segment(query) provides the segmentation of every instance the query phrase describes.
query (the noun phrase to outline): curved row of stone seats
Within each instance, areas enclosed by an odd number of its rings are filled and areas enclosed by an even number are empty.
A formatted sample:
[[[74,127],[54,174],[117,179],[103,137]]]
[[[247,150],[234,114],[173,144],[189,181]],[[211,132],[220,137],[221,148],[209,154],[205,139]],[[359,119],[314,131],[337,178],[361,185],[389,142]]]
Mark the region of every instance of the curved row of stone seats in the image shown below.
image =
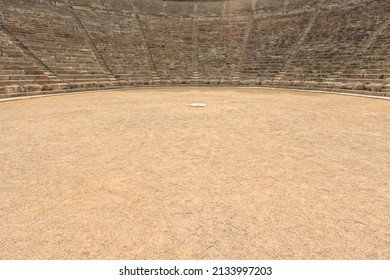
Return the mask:
[[[227,15],[228,14],[234,14],[242,16],[243,15],[247,15],[252,13],[254,8],[255,4],[252,0],[233,0],[229,1],[226,1],[223,10],[223,14]]]
[[[255,0],[255,10],[258,11],[264,11],[265,9],[274,10],[278,10],[286,5],[287,4],[285,3],[290,1],[282,0]]]
[[[124,11],[129,12],[133,10],[131,4],[129,0],[103,0],[104,7],[108,10],[119,11]]]
[[[130,0],[65,0],[63,1],[67,1],[68,6],[70,4],[73,6],[77,7],[78,9],[99,10],[114,11],[118,12],[129,13],[133,10],[132,7]]]
[[[240,56],[240,48],[243,42],[245,29],[249,22],[227,17],[219,17],[207,20],[205,19],[198,21],[199,51],[199,76],[201,81],[206,79],[215,80],[222,80],[226,83],[231,83],[232,81],[233,74],[239,62]]]
[[[148,83],[152,80],[151,76],[149,63],[147,57],[147,47],[144,42],[141,28],[134,17],[115,13],[110,13],[102,11],[95,11],[77,10],[75,11],[92,39],[97,49],[103,57],[114,76],[119,80],[133,81],[137,83]]]
[[[209,1],[197,1],[198,7],[198,14],[207,17],[214,17],[225,16],[230,14],[243,15],[247,15],[253,13],[253,12],[258,13],[280,11],[282,7],[287,9],[285,10],[291,11],[291,7],[289,5],[291,1],[281,0],[237,0],[215,1]],[[313,1],[318,1],[316,0],[310,0]],[[300,8],[297,4],[296,6]]]
[[[255,0],[239,0],[217,1],[209,1],[197,1],[197,14],[202,17],[218,17],[230,15],[237,15],[244,16],[252,13],[253,9],[255,5]]]
[[[264,77],[271,78],[277,76],[284,64],[292,48],[297,42],[302,32],[310,19],[310,12],[304,12],[300,13],[284,15],[272,16],[264,18],[254,19],[252,28],[244,56],[240,76],[242,80],[251,80],[260,77]]]
[[[197,14],[200,15],[204,17],[217,16],[222,16],[223,12],[223,7],[224,1],[198,1],[197,6]]]
[[[145,15],[150,15],[154,16],[159,15],[163,16],[169,15],[179,17],[188,17],[192,15],[194,10],[194,1],[166,1],[144,0],[132,0],[139,13]]]
[[[190,83],[192,78],[193,70],[192,62],[193,54],[193,22],[192,18],[183,18],[173,19],[166,17],[140,16],[140,21],[145,31],[146,41],[151,54],[151,57],[162,82],[185,83]]]
[[[302,78],[321,81],[327,78],[333,78],[339,69],[358,51],[360,47],[369,37],[370,33],[374,31],[384,19],[379,16],[383,7],[384,1],[371,1],[369,4],[348,6],[341,8],[335,8],[321,11],[315,20],[313,26],[300,47],[298,52],[284,71],[287,72],[283,79],[291,80],[302,79]]]
[[[310,10],[317,6],[320,0],[255,0],[255,5],[254,9],[256,14],[269,13],[280,13],[278,14],[286,13],[290,13],[295,10],[300,11],[306,10]],[[326,0],[329,1],[331,0]]]
[[[166,7],[164,7],[165,1],[161,1],[143,0],[133,0],[134,5],[137,7],[139,14],[148,15],[166,15]]]
[[[223,0],[219,1],[199,0],[197,2],[198,15],[206,17],[216,17],[230,14],[245,15],[252,13],[274,12],[281,13],[291,12],[293,10],[312,9],[312,7],[317,5],[320,0],[296,0],[292,1],[284,0]],[[190,1],[185,1],[181,2],[177,1],[162,1],[167,3],[158,3],[158,1],[154,1],[157,6],[152,5],[153,0],[135,0],[139,6],[144,5],[144,12],[148,13],[148,10],[151,10],[153,14],[159,14],[163,10],[162,5],[169,6],[169,2],[182,14],[183,8],[187,9],[186,14],[191,10]],[[148,2],[151,4],[145,6],[144,2]],[[333,0],[340,2],[345,0]]]
[[[105,8],[103,4],[102,0],[71,0],[71,1],[67,3],[69,3],[79,7],[83,7],[96,8],[104,9]]]
[[[45,3],[27,2],[15,0],[2,7],[2,17],[3,23],[12,34],[37,57],[41,60],[43,64],[62,80],[69,83],[98,82],[108,81],[107,74],[101,67],[78,26],[69,8],[65,6],[58,7]]]
[[[163,1],[163,10],[162,12],[167,14],[170,15],[174,15],[182,17],[188,17],[192,15],[194,11],[194,2],[188,1]]]

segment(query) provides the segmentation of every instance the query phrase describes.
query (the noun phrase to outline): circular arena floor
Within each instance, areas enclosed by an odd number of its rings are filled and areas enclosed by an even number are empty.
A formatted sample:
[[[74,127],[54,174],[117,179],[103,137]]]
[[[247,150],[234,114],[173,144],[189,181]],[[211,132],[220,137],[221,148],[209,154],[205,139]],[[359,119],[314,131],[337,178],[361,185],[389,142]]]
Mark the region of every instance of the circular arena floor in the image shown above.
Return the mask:
[[[284,90],[244,89],[175,88],[161,89],[118,90],[0,102],[0,259],[390,259],[390,102],[385,100]],[[189,107],[190,103],[206,103],[207,107]]]

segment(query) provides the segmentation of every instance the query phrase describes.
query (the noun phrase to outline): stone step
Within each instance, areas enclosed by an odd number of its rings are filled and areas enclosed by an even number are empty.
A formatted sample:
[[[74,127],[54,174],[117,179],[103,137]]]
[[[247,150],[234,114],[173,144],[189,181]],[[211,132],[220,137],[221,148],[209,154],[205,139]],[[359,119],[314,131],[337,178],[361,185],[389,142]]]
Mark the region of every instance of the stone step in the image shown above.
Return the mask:
[[[200,80],[199,73],[197,72],[193,72],[193,75],[191,79],[192,80],[192,84],[200,84]]]
[[[49,84],[56,83],[56,81],[54,80],[47,79],[45,80],[15,80],[1,81],[0,79],[0,86],[4,86],[19,85],[37,84],[43,85],[45,84]]]
[[[389,92],[390,94],[390,84],[386,84],[388,85],[384,85],[382,91],[385,92]]]
[[[154,84],[158,84],[161,83],[161,79],[159,75],[156,71],[151,71],[150,74]]]

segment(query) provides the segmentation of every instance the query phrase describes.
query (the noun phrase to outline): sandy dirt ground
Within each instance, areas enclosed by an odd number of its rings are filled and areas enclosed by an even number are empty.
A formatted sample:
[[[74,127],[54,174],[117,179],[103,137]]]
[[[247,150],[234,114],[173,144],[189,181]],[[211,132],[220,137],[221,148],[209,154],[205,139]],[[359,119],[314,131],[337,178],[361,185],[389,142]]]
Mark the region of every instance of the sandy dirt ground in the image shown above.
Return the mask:
[[[0,103],[0,259],[390,259],[390,101],[337,95],[261,89],[215,89],[178,88],[146,90],[118,90],[48,97]],[[208,103],[206,108],[190,108],[189,104],[196,102]]]

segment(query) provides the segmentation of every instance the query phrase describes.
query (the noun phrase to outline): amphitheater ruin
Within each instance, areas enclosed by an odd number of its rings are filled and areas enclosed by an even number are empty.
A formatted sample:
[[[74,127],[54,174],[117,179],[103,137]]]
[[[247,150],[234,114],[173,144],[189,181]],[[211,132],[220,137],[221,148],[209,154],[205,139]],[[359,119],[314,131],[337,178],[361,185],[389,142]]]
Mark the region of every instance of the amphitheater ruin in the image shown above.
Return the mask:
[[[0,0],[0,98],[69,91],[140,86],[194,85],[279,87],[365,93],[373,95],[390,96],[390,2],[386,0],[203,0],[196,1],[123,0]]]
[[[390,0],[28,0],[0,0],[0,260],[19,259],[157,259],[353,259],[390,260]]]

